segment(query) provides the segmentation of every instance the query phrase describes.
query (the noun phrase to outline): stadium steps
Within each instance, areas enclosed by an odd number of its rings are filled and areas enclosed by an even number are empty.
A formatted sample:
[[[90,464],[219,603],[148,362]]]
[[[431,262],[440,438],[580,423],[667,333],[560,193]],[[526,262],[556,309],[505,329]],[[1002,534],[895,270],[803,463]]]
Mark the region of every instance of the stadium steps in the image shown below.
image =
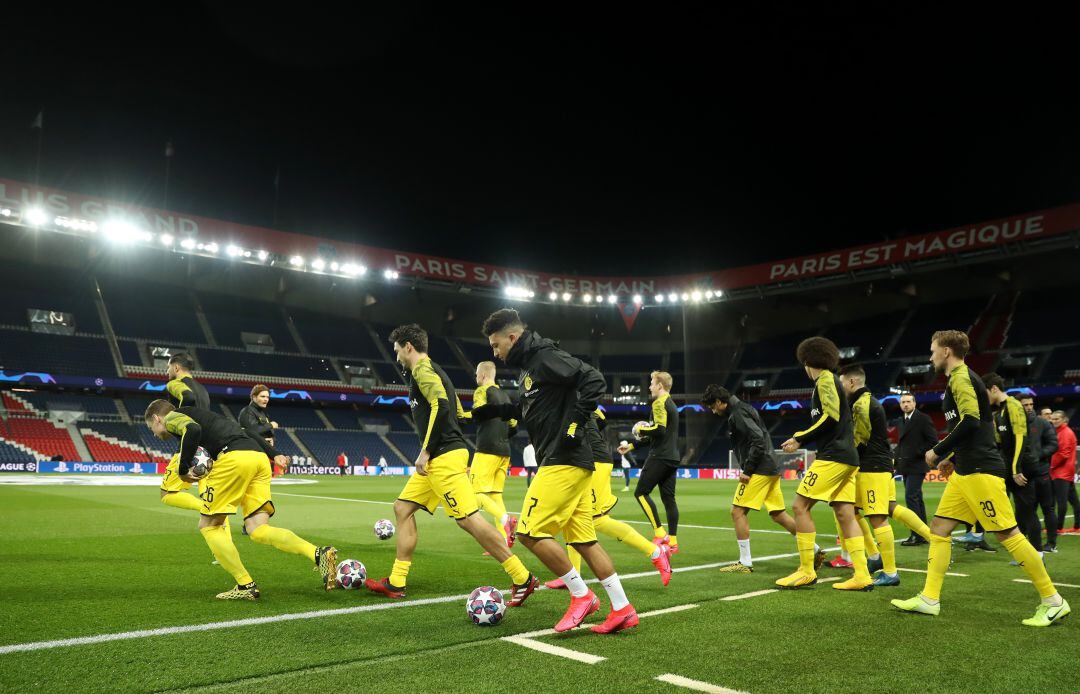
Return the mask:
[[[0,392],[0,397],[2,397],[4,408],[10,413],[28,413],[43,416],[46,414],[38,410],[27,400],[10,391],[5,391]]]
[[[90,428],[82,428],[78,430],[88,450],[89,460],[101,462],[150,462],[151,458],[143,448],[134,444],[101,434]]]
[[[83,438],[79,428],[73,423],[68,423],[65,428],[73,443],[77,452],[78,452],[81,460],[90,461],[99,459],[94,457],[87,443]]]
[[[114,398],[113,401],[122,421],[129,424],[133,421],[130,414],[121,398]]]
[[[916,312],[915,309],[909,309],[904,317],[900,322],[896,330],[882,352],[882,359],[889,359],[904,333],[906,332]]]
[[[338,429],[329,419],[321,409],[315,408],[314,412],[318,418],[322,421],[326,429],[333,431]]]
[[[201,302],[194,291],[189,290],[189,299],[192,303],[194,310],[196,320],[206,340],[207,345],[215,348],[220,347],[214,335],[210,324],[207,318]]]
[[[116,335],[106,306],[104,302],[99,283],[96,277],[93,277],[93,298],[115,368],[117,376],[124,377],[123,360],[119,348]]]
[[[280,304],[279,307],[284,323],[289,334],[294,341],[301,355],[309,355],[310,353],[300,332],[284,304]]]
[[[375,346],[383,360],[392,364],[395,363],[395,359],[390,353],[387,347],[380,338],[378,334],[370,324],[365,322],[363,324],[370,336]]]
[[[410,466],[416,461],[410,461],[398,447],[384,434],[378,434],[379,437],[387,446],[391,450],[395,453],[405,466]]]

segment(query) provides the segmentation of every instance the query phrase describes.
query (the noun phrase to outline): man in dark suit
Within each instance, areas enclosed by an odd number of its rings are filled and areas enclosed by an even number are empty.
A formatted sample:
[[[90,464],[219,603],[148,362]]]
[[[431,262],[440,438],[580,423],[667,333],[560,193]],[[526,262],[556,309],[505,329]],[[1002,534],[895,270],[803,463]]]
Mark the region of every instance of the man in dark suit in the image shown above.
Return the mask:
[[[903,475],[905,486],[905,502],[907,507],[916,513],[922,521],[926,523],[926,511],[922,491],[923,480],[928,469],[925,460],[925,452],[938,443],[938,434],[930,417],[916,409],[914,396],[910,393],[902,393],[900,400],[902,416],[899,422],[899,442],[894,451],[895,468],[896,472]],[[924,539],[913,533],[900,544],[906,546],[926,544]]]

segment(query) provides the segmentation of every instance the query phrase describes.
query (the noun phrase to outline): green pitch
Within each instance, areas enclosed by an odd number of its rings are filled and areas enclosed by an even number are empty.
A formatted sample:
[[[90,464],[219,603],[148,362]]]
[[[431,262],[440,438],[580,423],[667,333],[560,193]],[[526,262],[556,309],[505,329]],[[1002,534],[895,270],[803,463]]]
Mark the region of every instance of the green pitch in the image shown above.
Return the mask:
[[[1002,549],[995,554],[954,550],[952,573],[944,583],[942,616],[933,618],[897,613],[888,599],[913,596],[922,586],[922,573],[902,572],[903,586],[866,593],[842,594],[825,582],[808,591],[772,592],[725,601],[769,588],[797,565],[794,554],[794,540],[785,534],[754,532],[751,545],[757,562],[753,575],[722,575],[705,566],[738,558],[728,510],[734,482],[679,481],[683,528],[671,586],[664,588],[646,558],[610,540],[605,541],[638,613],[685,608],[644,617],[636,630],[608,637],[582,632],[538,636],[522,645],[502,637],[551,628],[564,611],[569,596],[563,591],[540,591],[493,629],[472,626],[464,611],[464,595],[480,584],[507,588],[506,574],[443,514],[418,516],[420,542],[409,579],[409,601],[392,603],[365,591],[321,591],[318,576],[303,559],[252,543],[233,525],[236,547],[264,593],[259,603],[215,601],[213,595],[231,585],[197,532],[194,514],[163,506],[154,487],[0,486],[0,691],[116,691],[205,690],[300,692],[314,690],[545,692],[691,691],[655,679],[666,674],[748,692],[882,691],[1074,691],[1076,621],[1037,631],[1019,624],[1036,610],[1037,595]],[[405,478],[329,478],[306,485],[275,485],[276,523],[318,544],[335,544],[342,558],[360,559],[376,579],[389,573],[395,547],[376,539],[371,528],[379,518],[393,518],[390,505]],[[1047,565],[1062,594],[1080,610],[1080,536],[1063,536]],[[615,517],[640,522],[643,516],[618,479]],[[896,547],[900,567],[924,569],[927,548]],[[815,513],[823,546],[833,547],[834,526],[827,507]],[[505,496],[512,512],[520,509],[525,482],[512,478]],[[764,514],[751,514],[754,530],[777,530]],[[527,551],[518,554],[544,580],[551,578]],[[928,507],[935,508],[942,486],[927,484]],[[82,637],[87,641],[45,649],[40,643]],[[159,629],[164,631],[104,641],[105,635]],[[822,568],[822,579],[850,573]],[[601,588],[594,586],[604,606],[596,621],[609,609]],[[790,504],[796,486],[790,481],[783,489]],[[207,629],[224,621],[264,619]],[[558,654],[540,651],[548,645],[569,650]]]

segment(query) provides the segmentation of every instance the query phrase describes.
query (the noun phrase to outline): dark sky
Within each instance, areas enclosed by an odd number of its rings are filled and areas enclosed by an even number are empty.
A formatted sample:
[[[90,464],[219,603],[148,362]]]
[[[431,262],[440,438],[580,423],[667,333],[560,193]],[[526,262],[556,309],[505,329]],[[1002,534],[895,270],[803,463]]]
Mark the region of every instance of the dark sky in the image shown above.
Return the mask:
[[[40,106],[45,108],[43,184],[161,205],[166,139],[175,144],[169,207],[252,224],[271,224],[274,171],[281,166],[280,228],[378,245],[560,272],[657,274],[745,264],[956,225],[1073,201],[1080,197],[1080,110],[1077,103],[1078,52],[1065,17],[946,15],[932,8],[879,15],[796,2],[773,10],[686,10],[655,3],[649,11],[549,5],[485,10],[386,8],[370,13],[291,4],[281,11],[225,9],[191,3],[150,19],[147,9],[100,6],[88,17],[56,12],[20,18],[20,30],[6,32],[0,50],[6,75],[0,106],[0,177],[31,178],[36,138],[29,126]]]

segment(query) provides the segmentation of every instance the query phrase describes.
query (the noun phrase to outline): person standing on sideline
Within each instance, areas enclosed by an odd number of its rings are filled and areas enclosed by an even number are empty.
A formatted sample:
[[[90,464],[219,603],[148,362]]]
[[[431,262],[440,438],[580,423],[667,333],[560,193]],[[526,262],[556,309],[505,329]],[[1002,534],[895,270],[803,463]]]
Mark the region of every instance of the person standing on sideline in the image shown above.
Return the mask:
[[[631,470],[636,462],[632,452],[628,451],[624,454],[620,454],[622,471],[625,479],[625,484],[622,491],[626,492],[630,491]],[[624,441],[620,441],[620,446],[628,446],[628,442]]]
[[[527,488],[530,486],[537,469],[537,464],[535,450],[534,446],[530,443],[523,449],[523,459],[527,477]]]
[[[377,474],[380,476],[384,474],[387,466],[387,462],[385,456],[381,455],[378,462],[378,470]]]
[[[337,458],[337,465],[339,469],[342,476],[346,475],[348,472],[348,458],[344,451],[342,451]]]
[[[1025,411],[1028,422],[1030,442],[1036,462],[1034,479],[1028,481],[1034,489],[1036,507],[1035,512],[1041,507],[1046,531],[1046,540],[1043,551],[1057,553],[1056,540],[1058,523],[1054,506],[1055,499],[1050,474],[1051,460],[1059,445],[1057,433],[1051,420],[1042,413],[1049,413],[1049,407],[1036,410],[1033,397],[1027,394],[1022,394],[1017,398]]]
[[[925,476],[929,469],[925,461],[925,453],[938,443],[938,434],[930,417],[917,409],[914,394],[906,392],[901,395],[900,402],[902,416],[899,422],[899,441],[894,451],[895,471],[903,476],[905,487],[905,505],[925,523],[927,520],[922,488]],[[901,543],[904,546],[914,546],[928,543],[913,531],[908,538]]]
[[[1056,514],[1059,534],[1080,534],[1080,502],[1075,485],[1075,479],[1077,440],[1075,433],[1068,425],[1068,419],[1064,411],[1058,410],[1052,413],[1052,421],[1057,433],[1059,444],[1057,452],[1052,456],[1051,467],[1051,476],[1057,504]],[[1071,531],[1064,528],[1067,508],[1070,503],[1073,511],[1073,522]]]

